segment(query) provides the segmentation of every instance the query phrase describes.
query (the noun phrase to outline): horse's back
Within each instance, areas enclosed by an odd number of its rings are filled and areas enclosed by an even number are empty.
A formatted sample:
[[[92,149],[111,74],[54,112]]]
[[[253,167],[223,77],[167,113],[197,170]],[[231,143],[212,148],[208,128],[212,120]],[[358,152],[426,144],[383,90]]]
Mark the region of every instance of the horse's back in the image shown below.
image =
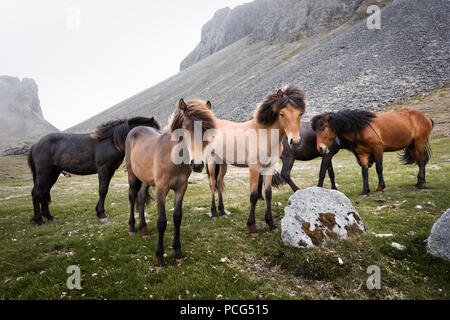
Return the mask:
[[[430,134],[432,126],[431,120],[426,117],[423,113],[415,109],[402,109],[389,112],[378,114],[374,119],[371,125],[379,136],[381,137],[385,146],[385,151],[395,151],[409,146],[415,139],[424,138],[426,139]],[[371,129],[370,127],[366,129],[369,133]]]
[[[49,167],[57,167],[70,173],[79,174],[91,174],[96,173],[95,158],[95,150],[94,141],[90,138],[89,134],[77,134],[55,133],[51,133],[40,139],[37,143],[33,145],[32,152],[35,163],[42,168]]]

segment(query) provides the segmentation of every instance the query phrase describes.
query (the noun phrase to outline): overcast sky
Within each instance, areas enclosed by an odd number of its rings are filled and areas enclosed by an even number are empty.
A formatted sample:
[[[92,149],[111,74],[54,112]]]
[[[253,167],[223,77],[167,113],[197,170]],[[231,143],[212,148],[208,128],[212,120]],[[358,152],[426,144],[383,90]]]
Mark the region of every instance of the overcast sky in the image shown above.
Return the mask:
[[[72,1],[60,0],[1,0],[0,5],[0,75],[34,78],[38,85],[41,104],[45,118],[59,129],[64,130],[133,95],[165,79],[178,72],[180,62],[200,42],[201,28],[213,15],[216,10],[227,6],[231,8],[251,0],[171,0],[164,1],[146,0],[109,1],[105,0],[76,0]]]

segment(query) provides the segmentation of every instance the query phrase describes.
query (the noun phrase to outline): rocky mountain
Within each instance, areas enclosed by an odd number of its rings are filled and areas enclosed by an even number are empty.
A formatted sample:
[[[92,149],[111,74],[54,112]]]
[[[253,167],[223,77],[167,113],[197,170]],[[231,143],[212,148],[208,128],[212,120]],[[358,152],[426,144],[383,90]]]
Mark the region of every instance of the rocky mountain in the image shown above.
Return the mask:
[[[6,146],[15,144],[26,141],[33,141],[37,138],[51,132],[60,131],[44,119],[38,95],[38,86],[34,80],[29,78],[20,79],[16,77],[6,76],[0,76],[0,145]]]
[[[291,43],[309,37],[313,37],[319,34],[333,29],[345,23],[350,23],[365,17],[367,7],[375,1],[371,0],[345,0],[341,1],[329,0],[257,0],[253,2],[244,4],[233,9],[225,8],[217,11],[212,19],[203,26],[201,36],[201,41],[193,51],[180,63],[180,70],[183,70],[203,59],[248,35],[248,44],[263,40],[269,43]],[[377,5],[382,7],[392,0],[378,1]]]
[[[211,99],[214,113],[219,117],[236,121],[245,121],[265,95],[287,84],[295,84],[306,91],[308,111],[305,117],[307,119],[319,112],[358,107],[376,111],[383,105],[418,95],[426,94],[427,90],[442,86],[450,81],[450,25],[447,20],[450,15],[450,0],[394,0],[381,11],[381,29],[368,29],[366,21],[358,18],[365,15],[368,5],[384,3],[382,1],[322,0],[313,1],[305,0],[275,0],[271,1],[257,0],[252,3],[289,4],[296,10],[282,6],[265,16],[266,21],[242,38],[209,55],[205,56],[176,75],[110,108],[67,131],[74,132],[87,132],[100,123],[113,118],[137,115],[153,115],[164,125],[180,97]],[[230,10],[224,10],[228,17],[235,9],[239,12],[249,4]],[[311,11],[305,5],[311,4]],[[207,38],[214,38],[210,32]],[[321,3],[328,6],[319,7]]]

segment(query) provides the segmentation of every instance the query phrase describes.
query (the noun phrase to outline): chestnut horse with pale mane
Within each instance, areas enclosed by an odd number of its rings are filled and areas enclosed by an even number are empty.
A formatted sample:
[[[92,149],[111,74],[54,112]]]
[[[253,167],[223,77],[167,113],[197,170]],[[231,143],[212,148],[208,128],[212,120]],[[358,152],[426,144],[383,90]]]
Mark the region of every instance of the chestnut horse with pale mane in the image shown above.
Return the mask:
[[[330,147],[337,137],[348,144],[355,155],[362,168],[363,184],[362,196],[366,196],[370,193],[368,179],[368,169],[375,161],[379,184],[376,193],[382,193],[385,187],[383,176],[383,153],[405,149],[401,159],[406,164],[416,163],[419,168],[418,181],[415,187],[419,189],[425,188],[425,167],[430,157],[431,150],[427,142],[433,127],[433,121],[416,109],[403,109],[384,113],[376,114],[368,111],[360,110],[344,110],[334,113],[327,113],[315,116],[312,120],[312,128],[317,132],[317,148],[320,153],[324,154],[328,153]]]
[[[274,223],[271,210],[272,187],[274,168],[275,163],[273,161],[267,164],[261,161],[260,155],[264,153],[268,157],[273,157],[272,151],[274,146],[278,153],[277,162],[282,151],[282,140],[286,136],[290,147],[295,148],[301,144],[300,129],[300,120],[306,109],[304,92],[295,86],[290,85],[272,94],[267,95],[256,109],[254,114],[247,122],[239,123],[226,120],[216,119],[216,128],[219,133],[219,137],[215,144],[215,157],[208,158],[207,164],[212,201],[211,206],[211,215],[213,219],[217,218],[215,199],[215,192],[217,187],[220,214],[225,216],[226,212],[224,208],[222,196],[224,180],[228,164],[249,168],[250,176],[250,212],[247,222],[248,230],[252,236],[257,236],[258,232],[255,223],[255,209],[258,198],[258,180],[260,173],[264,169],[263,179],[265,191],[265,220],[271,231],[278,231]],[[227,145],[227,133],[231,130],[239,131],[244,139],[236,139]],[[275,147],[270,140],[261,144],[264,132],[269,138],[275,131],[279,134]],[[230,149],[243,154],[245,161],[241,162],[237,161],[236,153],[234,158],[227,157],[227,153]],[[256,136],[256,146],[252,146],[248,137],[252,135],[252,131]],[[220,144],[223,148],[218,147]]]
[[[128,135],[125,143],[126,165],[128,173],[130,210],[129,229],[130,234],[135,234],[135,225],[134,208],[137,200],[137,208],[139,212],[141,237],[148,237],[144,210],[149,198],[148,190],[150,186],[155,186],[156,202],[158,212],[157,227],[159,237],[156,252],[156,267],[160,269],[165,267],[163,240],[167,224],[165,209],[166,196],[170,190],[174,190],[174,238],[172,246],[175,252],[176,262],[181,263],[184,259],[181,249],[180,236],[180,228],[182,217],[182,201],[188,185],[188,179],[192,171],[201,172],[204,166],[202,151],[210,142],[194,140],[194,122],[201,122],[202,132],[215,128],[215,118],[210,109],[212,104],[198,100],[190,100],[185,102],[181,99],[178,106],[169,123],[170,131],[161,134],[158,130],[146,127],[139,127],[132,130]],[[181,142],[171,138],[179,128],[184,135]],[[172,157],[172,153],[184,159],[181,163],[177,164]],[[185,144],[186,148],[180,150],[176,149],[179,143]],[[189,132],[191,139],[187,137]]]

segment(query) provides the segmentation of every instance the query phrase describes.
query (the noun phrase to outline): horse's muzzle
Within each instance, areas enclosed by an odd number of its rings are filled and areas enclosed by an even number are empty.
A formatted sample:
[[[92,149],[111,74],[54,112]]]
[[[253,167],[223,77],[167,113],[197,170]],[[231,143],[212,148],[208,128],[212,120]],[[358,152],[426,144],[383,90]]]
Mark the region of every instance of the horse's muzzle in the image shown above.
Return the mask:
[[[300,137],[298,141],[294,141],[294,139],[290,138],[289,141],[289,146],[293,149],[297,149],[301,147],[302,143],[302,141]]]
[[[204,163],[203,161],[199,164],[195,164],[194,160],[191,160],[190,165],[191,169],[195,172],[199,173],[202,172],[202,171],[204,167]]]
[[[329,153],[329,151],[327,147],[325,145],[324,147],[320,146],[318,150],[321,155],[324,155]]]

